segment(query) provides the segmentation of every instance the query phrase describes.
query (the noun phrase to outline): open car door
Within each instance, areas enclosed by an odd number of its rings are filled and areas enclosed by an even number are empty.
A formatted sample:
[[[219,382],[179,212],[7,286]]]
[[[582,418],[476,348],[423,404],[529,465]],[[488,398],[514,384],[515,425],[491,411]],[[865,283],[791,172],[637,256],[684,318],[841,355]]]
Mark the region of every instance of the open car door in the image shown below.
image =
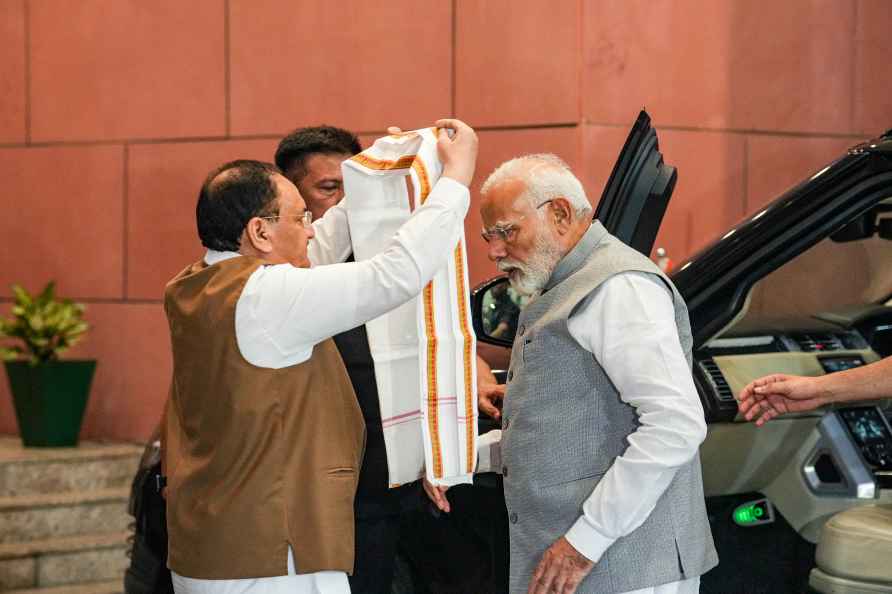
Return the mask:
[[[658,231],[677,180],[677,168],[665,163],[660,151],[656,132],[646,111],[642,110],[631,130],[607,183],[594,215],[606,228],[609,232],[631,247],[649,256]]]

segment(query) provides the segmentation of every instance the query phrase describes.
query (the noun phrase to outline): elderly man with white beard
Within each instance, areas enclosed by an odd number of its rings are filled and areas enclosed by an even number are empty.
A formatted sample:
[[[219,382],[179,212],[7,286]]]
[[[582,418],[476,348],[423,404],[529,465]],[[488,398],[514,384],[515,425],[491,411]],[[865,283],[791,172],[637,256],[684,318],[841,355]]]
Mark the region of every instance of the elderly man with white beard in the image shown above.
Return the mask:
[[[500,165],[481,187],[481,214],[490,258],[507,274],[514,289],[531,297],[521,313],[512,353],[503,412],[501,441],[485,456],[503,475],[510,530],[510,592],[686,594],[699,592],[699,577],[718,563],[705,509],[698,449],[706,434],[704,415],[691,375],[691,336],[686,306],[674,286],[650,260],[611,236],[598,221],[592,221],[592,210],[581,184],[564,162],[552,154],[522,156]]]

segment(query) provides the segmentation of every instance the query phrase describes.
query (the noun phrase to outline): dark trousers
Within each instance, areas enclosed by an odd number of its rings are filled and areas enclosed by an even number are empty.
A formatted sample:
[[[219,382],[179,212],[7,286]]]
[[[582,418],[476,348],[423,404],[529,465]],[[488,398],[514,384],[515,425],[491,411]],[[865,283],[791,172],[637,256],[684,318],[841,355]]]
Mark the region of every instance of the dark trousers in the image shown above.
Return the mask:
[[[355,501],[355,555],[353,575],[348,577],[352,594],[387,594],[391,591],[402,515],[419,510],[425,501],[420,482],[415,482],[381,494],[371,495],[358,494]]]

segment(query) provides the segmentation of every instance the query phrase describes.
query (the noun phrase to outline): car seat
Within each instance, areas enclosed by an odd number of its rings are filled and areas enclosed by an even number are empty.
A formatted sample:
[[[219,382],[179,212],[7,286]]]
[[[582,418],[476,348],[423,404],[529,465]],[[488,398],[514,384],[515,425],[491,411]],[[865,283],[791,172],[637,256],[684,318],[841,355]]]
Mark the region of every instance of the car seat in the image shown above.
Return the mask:
[[[824,526],[816,552],[817,567],[812,569],[809,580],[810,587],[823,594],[867,594],[892,593],[892,505],[866,505],[849,509],[833,516]]]

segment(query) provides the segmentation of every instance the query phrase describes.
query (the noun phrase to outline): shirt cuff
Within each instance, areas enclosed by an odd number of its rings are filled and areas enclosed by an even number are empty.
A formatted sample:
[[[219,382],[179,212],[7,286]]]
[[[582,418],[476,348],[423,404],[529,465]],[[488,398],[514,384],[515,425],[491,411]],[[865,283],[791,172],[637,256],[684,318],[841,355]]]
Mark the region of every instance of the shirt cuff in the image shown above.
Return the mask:
[[[581,516],[564,536],[568,542],[580,553],[592,562],[597,563],[608,549],[617,539],[604,536],[592,526],[585,516]]]
[[[469,188],[460,182],[450,177],[441,176],[437,182],[434,188],[440,188],[440,190],[449,192],[450,194],[455,193],[455,195],[470,200],[470,193]]]
[[[478,457],[476,473],[496,472],[500,472],[501,464],[500,448],[501,430],[493,430],[479,436],[478,441]]]

